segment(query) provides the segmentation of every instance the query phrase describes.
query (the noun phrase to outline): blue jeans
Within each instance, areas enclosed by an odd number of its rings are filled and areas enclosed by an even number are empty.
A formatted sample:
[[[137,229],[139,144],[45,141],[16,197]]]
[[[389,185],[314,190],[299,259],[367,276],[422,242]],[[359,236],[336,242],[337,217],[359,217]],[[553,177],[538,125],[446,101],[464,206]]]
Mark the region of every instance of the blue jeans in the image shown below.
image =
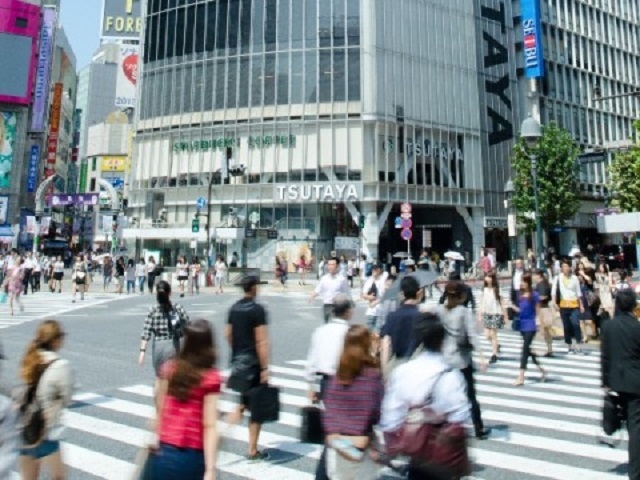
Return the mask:
[[[158,452],[154,455],[152,463],[153,480],[200,480],[204,477],[205,467],[204,452],[201,450],[188,449],[175,447],[161,442]]]
[[[140,277],[137,277],[139,290],[142,294],[144,292],[144,288],[146,277],[142,276],[138,276]]]
[[[366,315],[366,322],[369,329],[372,333],[379,333],[381,328],[381,325],[379,325],[379,321],[380,321],[378,316],[372,316],[368,315],[367,317]]]
[[[575,338],[577,344],[582,344],[582,336],[580,326],[580,312],[578,308],[560,308],[560,315],[562,320],[564,332],[564,340],[567,345],[572,345],[572,338]]]
[[[127,280],[127,293],[130,293],[132,289],[135,294],[135,281],[133,280]]]

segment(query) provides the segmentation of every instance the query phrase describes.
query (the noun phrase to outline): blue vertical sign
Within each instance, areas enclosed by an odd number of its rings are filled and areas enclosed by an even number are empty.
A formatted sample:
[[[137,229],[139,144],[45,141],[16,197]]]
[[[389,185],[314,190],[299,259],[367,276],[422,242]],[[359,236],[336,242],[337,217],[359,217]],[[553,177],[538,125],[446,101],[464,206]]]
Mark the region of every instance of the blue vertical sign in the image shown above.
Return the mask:
[[[540,8],[540,4],[539,0],[521,0],[521,11],[523,30],[524,63],[525,69],[525,74],[527,78],[539,78],[544,76],[544,63],[542,43],[542,34]]]
[[[28,171],[27,180],[27,193],[34,193],[36,190],[38,178],[38,167],[40,163],[40,147],[37,145],[32,145],[30,152]]]

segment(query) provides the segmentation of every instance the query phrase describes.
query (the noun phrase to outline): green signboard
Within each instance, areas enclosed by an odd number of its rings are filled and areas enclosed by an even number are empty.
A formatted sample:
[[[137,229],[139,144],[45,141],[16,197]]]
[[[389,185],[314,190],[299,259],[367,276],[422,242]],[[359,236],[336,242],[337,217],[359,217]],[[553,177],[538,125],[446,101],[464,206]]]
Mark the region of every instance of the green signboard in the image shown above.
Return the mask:
[[[81,164],[80,171],[79,186],[78,193],[84,193],[88,190],[87,189],[88,164],[86,159]]]
[[[207,139],[199,139],[188,141],[175,141],[172,146],[173,153],[187,152],[208,151],[225,150],[229,148],[241,147],[241,139],[234,137],[218,137]],[[288,148],[296,145],[296,135],[261,135],[259,136],[250,136],[246,138],[249,148],[267,148],[277,146]]]

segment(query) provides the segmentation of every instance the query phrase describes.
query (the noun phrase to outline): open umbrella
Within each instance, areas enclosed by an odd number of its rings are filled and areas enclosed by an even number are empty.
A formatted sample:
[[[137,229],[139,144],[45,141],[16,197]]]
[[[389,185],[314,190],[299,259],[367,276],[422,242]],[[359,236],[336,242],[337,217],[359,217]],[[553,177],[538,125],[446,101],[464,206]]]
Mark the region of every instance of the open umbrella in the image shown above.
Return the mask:
[[[458,252],[453,251],[449,251],[444,254],[444,257],[450,259],[458,261],[463,261],[466,259]]]
[[[393,258],[408,258],[409,256],[409,254],[405,251],[400,251],[402,252],[398,252],[393,255]]]
[[[437,281],[438,275],[436,272],[423,270],[418,270],[407,275],[415,277],[420,286],[424,288],[433,284]],[[408,274],[401,274],[396,280],[386,291],[382,299],[383,301],[396,299],[396,298],[401,292],[400,286],[402,279]]]

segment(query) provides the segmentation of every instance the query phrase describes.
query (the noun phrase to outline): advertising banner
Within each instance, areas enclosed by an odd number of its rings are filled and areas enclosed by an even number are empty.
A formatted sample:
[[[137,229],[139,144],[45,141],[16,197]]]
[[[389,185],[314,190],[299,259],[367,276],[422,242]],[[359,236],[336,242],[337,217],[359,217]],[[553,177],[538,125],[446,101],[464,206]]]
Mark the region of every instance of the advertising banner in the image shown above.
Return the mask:
[[[40,226],[40,230],[39,234],[42,235],[48,235],[51,224],[51,217],[43,217],[41,220]]]
[[[27,179],[27,193],[34,193],[37,187],[38,173],[38,169],[40,162],[40,147],[37,145],[32,145],[30,151]]]
[[[139,55],[139,47],[136,45],[121,45],[120,48],[116,84],[115,106],[120,108],[131,107],[135,107],[136,99],[136,90]]]
[[[79,193],[83,193],[85,192],[87,188],[88,166],[87,160],[86,159],[81,162],[80,171],[79,185],[78,190]]]
[[[36,220],[35,216],[27,216],[26,219],[26,230],[27,234],[34,235],[36,234],[36,229],[37,225],[36,224]]]
[[[39,52],[36,73],[30,132],[43,132],[45,125],[45,120],[47,105],[51,60],[54,43],[54,39],[56,18],[56,10],[49,8],[44,8],[42,16],[42,24],[40,36]]]
[[[539,78],[544,76],[544,63],[542,41],[540,6],[539,0],[522,0],[521,5],[523,32],[523,46],[524,56],[525,74],[527,78]]]
[[[58,206],[76,205],[81,206],[94,206],[98,204],[99,200],[99,193],[88,193],[86,194],[58,194],[52,195],[49,202],[51,206],[57,207]]]
[[[14,145],[16,133],[17,116],[15,112],[0,112],[0,188],[9,188],[11,181],[11,175],[14,157]]]
[[[52,105],[50,117],[49,134],[49,138],[47,144],[47,157],[46,162],[47,164],[45,176],[47,178],[51,177],[55,172],[55,168],[57,153],[59,129],[60,125],[63,84],[61,83],[55,83]]]
[[[7,196],[0,196],[0,225],[3,225],[7,223],[8,211],[9,197]]]
[[[101,38],[106,39],[139,39],[142,29],[141,8],[142,0],[103,0],[103,10],[101,32]]]
[[[105,156],[101,158],[101,172],[124,172],[126,165],[126,160],[127,160],[125,156]]]
[[[78,172],[78,168],[77,163],[73,162],[68,165],[67,176],[67,185],[66,192],[70,194],[74,194],[77,192]]]

